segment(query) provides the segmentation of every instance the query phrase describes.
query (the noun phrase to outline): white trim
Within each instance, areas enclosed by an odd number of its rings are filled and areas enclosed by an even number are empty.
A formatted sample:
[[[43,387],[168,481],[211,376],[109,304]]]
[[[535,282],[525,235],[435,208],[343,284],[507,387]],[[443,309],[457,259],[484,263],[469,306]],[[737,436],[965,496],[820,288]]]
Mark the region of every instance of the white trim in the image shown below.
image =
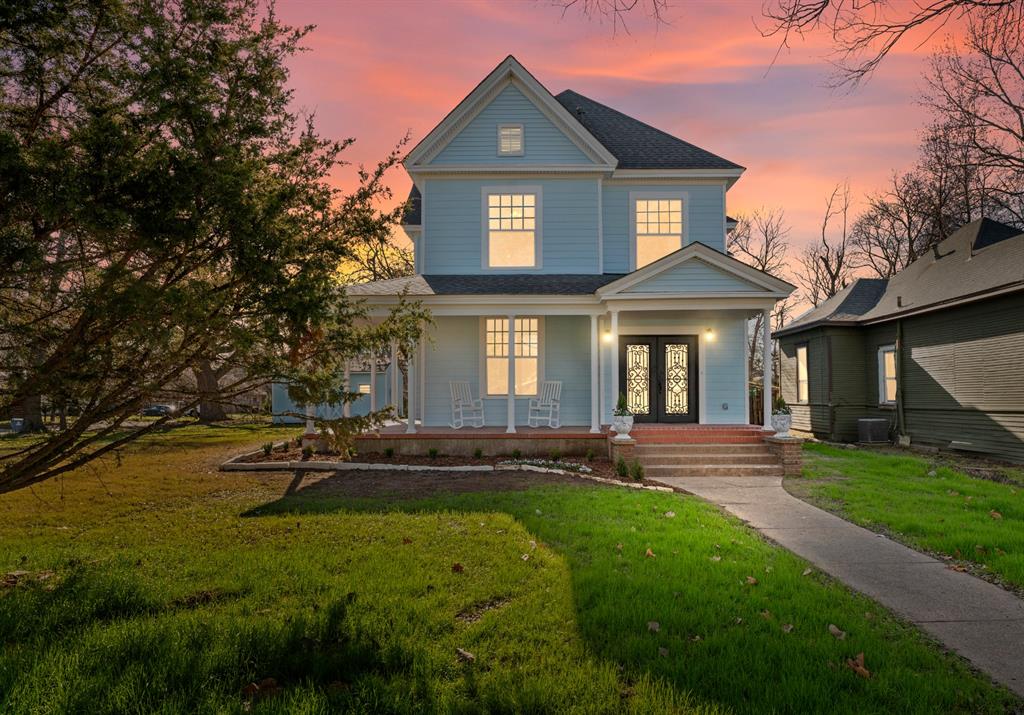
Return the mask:
[[[689,217],[690,193],[685,190],[675,190],[671,191],[629,191],[628,208],[630,225],[629,232],[629,269],[631,273],[637,270],[636,202],[640,200],[663,199],[677,199],[681,201],[681,210],[682,230],[680,238],[680,250],[690,244],[689,235]]]
[[[590,432],[595,433],[600,433],[600,392],[599,379],[600,373],[599,362],[600,340],[597,315],[590,315],[590,399],[591,425]]]
[[[604,177],[599,176],[597,180],[597,246],[598,268],[598,273],[603,275],[604,269],[603,230],[603,185]]]
[[[419,366],[419,383],[418,387],[420,396],[419,407],[421,425],[426,425],[426,416],[427,412],[426,399],[427,365],[427,346],[425,342],[425,338],[421,336],[418,344]]]
[[[521,163],[504,163],[500,164],[444,164],[406,168],[412,178],[449,179],[463,178],[467,174],[472,174],[479,178],[482,175],[496,175],[506,179],[508,175],[532,176],[539,173],[577,175],[584,174],[591,175],[595,174],[607,175],[608,171],[606,166],[587,164],[543,164]]]
[[[376,412],[378,407],[377,392],[377,361],[378,357],[375,353],[371,353],[370,358],[370,409],[371,413]]]
[[[743,320],[741,324],[744,350],[743,349],[744,365],[744,416],[745,424],[751,424],[750,419],[750,356],[748,353],[748,349],[752,350],[752,344],[748,343],[748,320]]]
[[[516,329],[516,314],[510,313],[507,317],[508,324],[507,337],[507,350],[508,354],[507,373],[508,390],[506,396],[507,413],[506,418],[506,433],[516,433],[515,418],[516,382],[516,361],[514,352]]]
[[[427,216],[427,195],[426,186],[427,182],[417,182],[417,185],[422,184],[420,188],[420,212],[421,228],[419,238],[415,245],[414,264],[414,271],[419,274],[423,274],[427,272],[426,253],[427,234],[426,230]]]
[[[809,376],[808,372],[809,358],[809,342],[805,342],[807,341],[794,344],[795,352],[795,375],[796,397],[795,404],[802,405],[809,405]],[[801,399],[800,394],[801,373],[800,360],[800,351],[804,350],[804,382],[806,382],[806,389],[807,399]]]
[[[612,168],[618,164],[616,158],[574,117],[510,54],[482,81],[423,139],[409,153],[403,163],[408,167],[429,163],[434,158],[508,85],[513,85],[586,154],[590,156],[597,162]]]
[[[482,400],[503,400],[507,398],[507,393],[501,394],[491,394],[487,392],[486,349],[486,319],[509,319],[508,314],[491,312],[486,314],[480,314],[478,322],[478,340],[477,344],[478,356],[479,395]],[[538,370],[538,391],[540,384],[544,381],[545,371],[545,321],[543,316],[533,312],[516,312],[515,317],[519,319],[538,318],[538,354],[537,358]],[[528,400],[534,398],[538,395],[516,395],[515,400]]]
[[[698,424],[707,424],[706,395],[706,381],[707,343],[704,330],[699,330],[698,335],[698,403]]]
[[[398,376],[399,372],[398,347],[397,341],[392,340],[390,346],[390,363],[389,368],[390,372],[389,381],[390,405],[393,410],[393,419],[399,419],[401,410],[400,405],[399,382]]]
[[[500,157],[510,157],[523,156],[525,153],[525,132],[523,123],[499,123],[497,126],[497,155]],[[514,152],[504,152],[501,150],[502,132],[503,129],[519,129],[519,134],[520,146],[518,151]]]
[[[344,364],[344,373],[343,373],[345,388],[347,392],[351,391],[351,360],[346,360]],[[348,418],[351,416],[351,402],[347,401],[344,404],[342,409],[343,413],[343,417]]]
[[[728,248],[728,230],[726,217],[727,215],[727,208],[726,210],[727,203],[726,199],[727,189],[723,183],[722,188],[722,245],[726,251]]]
[[[681,249],[598,289],[597,295],[605,299],[612,296],[619,297],[619,293],[641,282],[667,271],[692,258],[698,258],[727,273],[767,290],[788,295],[795,290],[794,286],[780,279],[762,272],[699,242],[692,242]]]
[[[616,408],[620,391],[619,378],[619,315],[618,310],[611,310],[611,319],[610,332],[612,336],[611,347],[611,385],[612,389],[611,402],[611,410],[612,414]]]
[[[773,404],[773,364],[772,353],[771,308],[766,308],[763,312],[762,339],[763,361],[762,369],[763,379],[763,403],[764,415],[763,430],[771,430],[771,420]]]
[[[531,272],[543,270],[543,187],[539,185],[490,185],[481,187],[481,269],[487,273],[514,272]],[[489,265],[490,258],[489,251],[488,196],[501,193],[516,194],[533,194],[535,198],[534,257],[534,264],[530,266],[507,266],[493,267]]]
[[[561,315],[565,316],[601,314],[608,310],[653,311],[732,310],[755,312],[774,305],[777,299],[770,295],[754,294],[748,297],[662,298],[656,295],[646,302],[628,301],[614,298],[602,303],[594,299],[584,302],[558,302],[550,296],[445,296],[446,301],[431,301],[416,298],[436,316],[470,316],[493,315],[499,310],[513,308],[533,316]],[[390,296],[388,301],[366,302],[368,315],[375,318],[388,316],[394,306],[398,304],[398,298]]]
[[[896,405],[896,399],[890,400],[885,400],[885,387],[886,377],[884,371],[884,355],[891,352],[894,356],[894,365],[896,358],[896,345],[891,343],[887,344],[879,345],[877,349],[877,397],[879,406],[891,407]],[[899,391],[898,373],[893,375],[893,380],[896,384],[896,390]]]
[[[407,418],[406,433],[416,433],[416,427],[415,425],[418,402],[416,391],[418,372],[416,365],[419,359],[419,354],[421,350],[421,341],[417,341],[414,347],[407,365],[408,377],[408,391]]]
[[[611,179],[617,181],[646,181],[657,180],[662,181],[670,179],[720,179],[725,180],[725,184],[729,187],[744,173],[745,169],[631,169],[625,170],[617,169],[612,172]]]

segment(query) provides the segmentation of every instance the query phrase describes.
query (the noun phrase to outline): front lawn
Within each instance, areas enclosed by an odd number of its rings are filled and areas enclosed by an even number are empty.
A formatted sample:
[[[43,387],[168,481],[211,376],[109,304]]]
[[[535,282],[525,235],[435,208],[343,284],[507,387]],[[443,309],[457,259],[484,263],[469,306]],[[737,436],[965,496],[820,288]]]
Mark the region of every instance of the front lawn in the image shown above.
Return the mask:
[[[1002,712],[1020,705],[879,607],[833,583],[715,509],[692,498],[535,477],[495,478],[493,491],[427,488],[437,475],[403,475],[424,485],[425,498],[374,492],[371,474],[299,479],[290,475],[217,473],[214,465],[232,453],[282,434],[258,428],[235,434],[196,427],[179,432],[184,449],[166,434],[112,463],[0,499],[0,572],[27,571],[0,592],[0,711],[7,712],[424,712]],[[857,676],[846,661],[862,651],[869,678]],[[831,623],[846,633],[842,640],[828,632]]]
[[[986,479],[971,475],[965,468],[979,465],[949,457],[932,457],[891,450],[851,449],[808,443],[804,448],[805,465],[802,478],[786,479],[786,487],[795,495],[872,530],[886,533],[913,547],[948,556],[983,569],[1014,587],[1024,588],[1024,470],[985,465]]]

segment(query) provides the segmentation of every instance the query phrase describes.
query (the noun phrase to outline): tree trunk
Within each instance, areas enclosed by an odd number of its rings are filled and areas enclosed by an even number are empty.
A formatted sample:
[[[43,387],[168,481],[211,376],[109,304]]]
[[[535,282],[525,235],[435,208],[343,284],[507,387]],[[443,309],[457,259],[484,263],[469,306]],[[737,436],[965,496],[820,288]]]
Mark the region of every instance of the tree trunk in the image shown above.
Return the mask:
[[[21,403],[23,421],[23,431],[39,431],[44,428],[42,412],[42,400],[40,395],[31,395],[25,397]]]
[[[200,361],[194,369],[200,398],[199,407],[199,421],[204,422],[227,420],[227,415],[222,404],[218,401],[219,393],[219,376],[217,372],[209,361]]]

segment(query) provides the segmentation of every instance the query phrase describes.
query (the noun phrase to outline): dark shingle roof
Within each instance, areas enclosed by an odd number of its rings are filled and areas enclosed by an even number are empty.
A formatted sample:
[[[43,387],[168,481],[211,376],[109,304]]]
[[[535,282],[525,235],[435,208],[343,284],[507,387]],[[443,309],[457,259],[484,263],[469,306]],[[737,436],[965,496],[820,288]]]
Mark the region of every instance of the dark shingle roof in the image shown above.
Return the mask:
[[[1024,288],[1024,234],[1020,230],[989,219],[980,219],[962,227],[926,254],[889,279],[859,279],[835,296],[800,317],[775,334],[785,335],[820,324],[844,324],[877,322],[891,319],[903,314],[928,308],[932,309],[967,297],[981,297],[995,290]]]
[[[407,199],[407,205],[403,214],[401,222],[404,225],[420,226],[422,222],[422,198],[419,189],[413,184]]]
[[[624,274],[546,274],[542,275],[522,274],[491,274],[487,275],[419,275],[350,286],[347,290],[351,296],[386,296],[404,294],[411,296],[450,295],[591,295],[599,288],[621,278]]]
[[[618,169],[742,169],[743,167],[602,104],[570,90],[566,90],[554,97],[618,160]]]

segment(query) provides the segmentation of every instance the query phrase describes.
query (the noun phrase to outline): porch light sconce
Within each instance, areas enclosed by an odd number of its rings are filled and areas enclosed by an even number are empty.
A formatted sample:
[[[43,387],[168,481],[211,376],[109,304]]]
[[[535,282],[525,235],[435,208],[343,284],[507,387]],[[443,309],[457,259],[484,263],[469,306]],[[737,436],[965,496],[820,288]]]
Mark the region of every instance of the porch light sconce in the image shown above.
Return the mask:
[[[714,342],[716,338],[716,334],[712,328],[707,328],[705,331],[705,342]]]
[[[610,330],[604,332],[602,338],[604,343],[609,344],[613,342],[613,336]]]

